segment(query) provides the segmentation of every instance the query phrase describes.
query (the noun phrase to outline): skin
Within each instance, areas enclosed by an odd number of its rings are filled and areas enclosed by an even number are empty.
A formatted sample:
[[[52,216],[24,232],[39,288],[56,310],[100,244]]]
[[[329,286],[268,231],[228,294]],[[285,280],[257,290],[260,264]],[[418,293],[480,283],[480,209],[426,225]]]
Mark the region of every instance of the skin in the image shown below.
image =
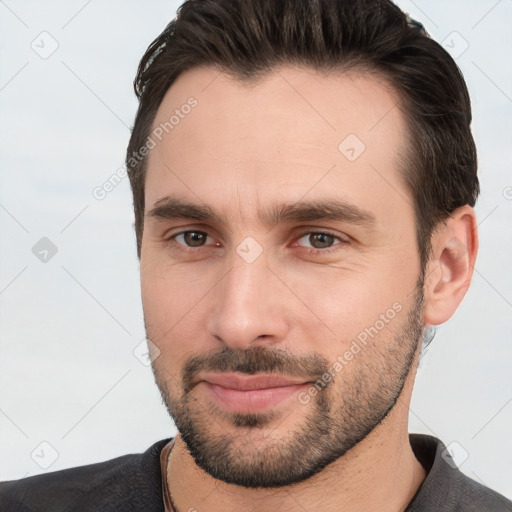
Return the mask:
[[[397,157],[403,152],[407,130],[396,92],[377,76],[354,72],[326,75],[309,69],[283,66],[249,86],[206,66],[186,71],[169,89],[156,115],[155,128],[192,96],[199,102],[149,153],[145,195],[146,213],[141,255],[141,288],[147,336],[159,350],[152,364],[157,385],[179,429],[187,417],[209,441],[229,440],[224,458],[242,470],[259,461],[270,470],[274,461],[298,454],[288,449],[301,433],[314,432],[311,443],[320,443],[315,428],[322,428],[314,410],[323,401],[331,406],[324,425],[331,425],[325,446],[345,446],[348,451],[294,483],[268,488],[239,485],[214,477],[206,464],[198,464],[185,445],[186,436],[178,434],[168,469],[171,494],[178,510],[300,510],[403,511],[427,475],[413,454],[408,438],[408,409],[418,362],[421,337],[425,326],[442,324],[452,316],[469,287],[478,246],[475,213],[468,205],[460,208],[434,232],[432,254],[422,283],[411,195],[399,175]],[[289,368],[299,368],[298,362],[317,360],[331,367],[364,329],[374,325],[394,303],[402,308],[336,375],[326,388],[303,404],[295,393],[249,423],[223,410],[199,384],[186,391],[182,371],[193,358],[207,360],[224,350],[231,355],[230,363],[247,362],[246,355],[259,352],[271,359],[257,359],[262,365],[283,353],[290,361]],[[374,221],[371,225],[327,218],[310,221],[283,221],[268,227],[258,215],[278,204],[340,199],[370,213]],[[216,210],[221,220],[163,219],[148,215],[158,201],[169,195]],[[367,147],[355,161],[349,161],[337,148],[349,134],[355,134]],[[207,234],[199,245],[186,248],[191,239],[178,235],[188,230]],[[308,234],[329,231],[328,248],[321,248]],[[262,251],[250,264],[236,248]],[[373,428],[359,439],[350,441],[347,435],[367,425]],[[249,236],[258,244],[246,245]]]

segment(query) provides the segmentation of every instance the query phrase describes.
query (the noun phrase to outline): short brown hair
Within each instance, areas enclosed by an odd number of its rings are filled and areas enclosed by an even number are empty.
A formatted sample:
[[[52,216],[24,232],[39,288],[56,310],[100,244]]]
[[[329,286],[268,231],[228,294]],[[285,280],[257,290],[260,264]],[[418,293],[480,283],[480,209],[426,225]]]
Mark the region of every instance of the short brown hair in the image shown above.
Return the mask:
[[[474,206],[479,192],[476,149],[470,128],[471,118],[470,98],[463,76],[451,56],[425,32],[421,25],[408,17],[390,0],[188,0],[179,7],[176,16],[148,48],[140,63],[134,85],[139,104],[126,156],[126,163],[133,194],[138,257],[140,258],[144,215],[144,190],[147,158],[132,158],[147,141],[157,111],[166,92],[180,74],[189,69],[203,65],[212,66],[240,80],[254,80],[283,64],[295,64],[325,71],[345,70],[353,68],[376,72],[390,82],[399,94],[409,131],[409,139],[400,171],[414,199],[418,245],[423,269],[429,257],[431,235],[438,223],[450,216],[455,209],[466,204]]]

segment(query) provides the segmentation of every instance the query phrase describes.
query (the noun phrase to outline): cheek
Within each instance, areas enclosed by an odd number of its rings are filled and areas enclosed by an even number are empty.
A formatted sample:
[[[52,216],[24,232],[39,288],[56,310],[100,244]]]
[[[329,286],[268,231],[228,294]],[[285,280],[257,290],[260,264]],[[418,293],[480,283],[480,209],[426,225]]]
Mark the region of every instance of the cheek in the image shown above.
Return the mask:
[[[211,298],[211,294],[216,292],[213,279],[203,272],[186,272],[181,269],[167,265],[147,265],[141,265],[141,292],[147,336],[157,345],[167,365],[178,368],[185,357],[197,354],[201,349],[201,334],[206,323],[206,306]]]
[[[205,294],[207,290],[208,282],[207,276],[200,272],[191,272],[187,270],[180,269],[179,266],[158,261],[153,263],[141,262],[141,289],[143,305],[146,318],[152,318],[159,325],[174,325],[182,318],[186,316],[188,311],[192,310]]]
[[[309,323],[316,331],[312,335],[317,349],[330,359],[334,359],[348,349],[354,340],[367,341],[387,340],[394,336],[412,298],[411,292],[414,288],[417,276],[411,267],[404,268],[396,257],[394,262],[389,260],[384,264],[374,265],[370,264],[350,269],[326,269],[312,273],[304,272],[299,276],[290,276],[290,287],[307,307],[300,321],[305,329],[311,331],[305,324]],[[322,331],[326,336],[321,336]]]

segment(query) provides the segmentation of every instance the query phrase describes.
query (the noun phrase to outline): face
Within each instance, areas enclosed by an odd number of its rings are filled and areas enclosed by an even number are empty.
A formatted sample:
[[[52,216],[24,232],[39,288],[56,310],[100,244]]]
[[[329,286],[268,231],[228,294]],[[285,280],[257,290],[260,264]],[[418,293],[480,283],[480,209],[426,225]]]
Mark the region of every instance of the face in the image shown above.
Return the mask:
[[[275,487],[301,481],[321,470],[374,432],[398,400],[414,362],[423,332],[423,286],[416,239],[412,196],[400,179],[398,161],[406,140],[406,129],[395,92],[378,78],[360,73],[323,75],[308,69],[283,67],[249,86],[209,68],[196,68],[181,75],[167,93],[156,115],[145,186],[145,215],[141,257],[141,285],[146,331],[153,353],[152,367],[161,395],[195,463],[216,479],[248,487]]]

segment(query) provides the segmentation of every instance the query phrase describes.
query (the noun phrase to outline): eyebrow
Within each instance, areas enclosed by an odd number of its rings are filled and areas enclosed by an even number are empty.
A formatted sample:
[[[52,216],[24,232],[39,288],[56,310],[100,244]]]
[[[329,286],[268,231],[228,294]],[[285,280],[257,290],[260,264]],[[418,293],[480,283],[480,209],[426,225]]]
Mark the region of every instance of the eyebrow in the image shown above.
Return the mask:
[[[284,203],[258,210],[258,218],[262,224],[270,228],[274,227],[280,223],[289,222],[304,222],[325,220],[338,221],[371,227],[376,224],[376,219],[373,213],[343,200],[326,199],[328,200],[321,200],[300,201],[296,203]],[[228,224],[226,217],[218,213],[212,208],[206,205],[201,205],[188,202],[173,196],[165,196],[154,203],[152,208],[144,217],[165,220],[174,220],[178,219],[213,222],[220,224]]]
[[[218,214],[211,208],[207,206],[194,204],[172,196],[165,196],[154,203],[153,208],[145,214],[145,217],[166,220],[173,220],[177,219],[203,221],[217,222],[222,224],[226,223],[226,219]]]

